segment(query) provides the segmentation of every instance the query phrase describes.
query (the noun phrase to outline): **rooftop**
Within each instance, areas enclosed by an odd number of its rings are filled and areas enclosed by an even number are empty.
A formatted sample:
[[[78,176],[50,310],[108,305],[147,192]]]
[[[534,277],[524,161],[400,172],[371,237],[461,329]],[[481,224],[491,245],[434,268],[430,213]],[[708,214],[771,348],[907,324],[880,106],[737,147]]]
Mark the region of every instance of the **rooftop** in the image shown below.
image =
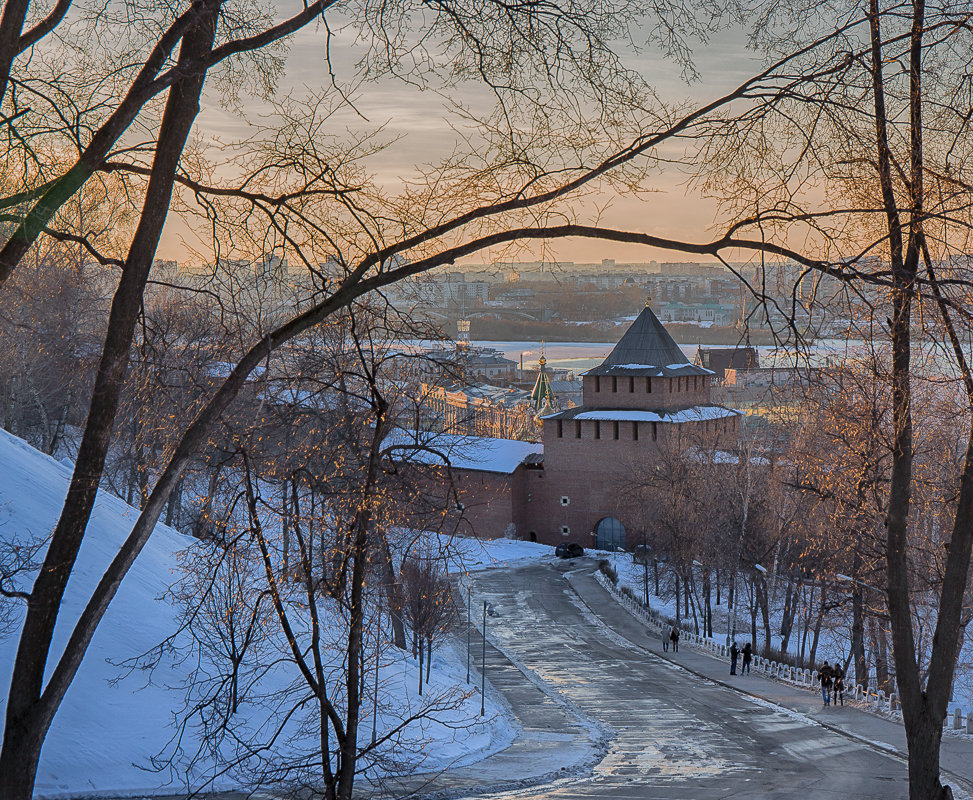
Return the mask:
[[[709,370],[691,363],[647,304],[602,364],[588,371],[587,375],[633,375],[655,377],[673,377],[712,374]]]
[[[511,474],[530,456],[543,454],[543,444],[515,440],[468,436],[399,428],[391,431],[383,443],[383,449],[395,448],[394,455],[396,461],[432,465],[448,465],[453,468],[495,473]]]

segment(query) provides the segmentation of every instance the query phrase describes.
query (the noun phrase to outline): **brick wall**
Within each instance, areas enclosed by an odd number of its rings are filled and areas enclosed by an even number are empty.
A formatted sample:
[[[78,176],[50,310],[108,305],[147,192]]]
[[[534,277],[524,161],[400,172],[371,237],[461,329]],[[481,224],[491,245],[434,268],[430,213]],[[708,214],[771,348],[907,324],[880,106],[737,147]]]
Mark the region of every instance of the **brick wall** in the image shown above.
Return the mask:
[[[652,438],[651,423],[638,423],[638,440],[634,436],[634,423],[619,422],[619,439],[613,439],[613,423],[601,422],[601,438],[595,438],[595,421],[581,421],[581,438],[576,438],[573,420],[563,424],[564,436],[558,440],[555,423],[544,423],[544,470],[528,470],[526,476],[527,504],[523,523],[517,530],[535,531],[538,541],[553,544],[571,540],[589,548],[595,543],[592,533],[600,520],[609,515],[619,519],[626,528],[630,547],[638,533],[636,522],[642,516],[637,509],[627,507],[624,488],[632,472],[650,468],[658,456],[659,448],[676,436],[688,441],[697,436],[709,439],[718,434],[735,441],[739,432],[740,418],[734,417],[710,423],[656,423],[656,440]],[[561,532],[564,525],[570,530],[567,536]]]
[[[690,406],[710,403],[711,392],[710,387],[711,376],[687,376],[680,378],[648,378],[644,376],[595,376],[585,375],[583,379],[583,405],[595,408],[624,408],[661,410],[673,408],[685,408]]]

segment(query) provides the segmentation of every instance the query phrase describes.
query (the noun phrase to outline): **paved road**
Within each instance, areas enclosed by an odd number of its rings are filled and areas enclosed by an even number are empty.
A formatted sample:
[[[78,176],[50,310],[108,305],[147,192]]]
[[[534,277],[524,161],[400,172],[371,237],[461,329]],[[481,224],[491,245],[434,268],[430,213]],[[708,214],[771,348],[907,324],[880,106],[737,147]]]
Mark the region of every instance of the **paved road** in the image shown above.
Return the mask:
[[[474,600],[489,600],[500,615],[490,621],[489,639],[555,689],[588,718],[612,729],[608,754],[585,776],[516,792],[518,797],[576,800],[595,798],[622,800],[741,798],[800,798],[804,800],[862,798],[907,798],[906,768],[902,761],[808,721],[806,717],[770,706],[688,672],[653,653],[655,641],[644,640],[631,618],[605,595],[602,603],[580,599],[565,579],[562,567],[543,564],[507,571],[494,570],[477,575]],[[483,763],[483,781],[496,774],[497,763]],[[469,792],[476,776],[470,771],[461,783]],[[543,761],[543,748],[538,748],[538,760]]]

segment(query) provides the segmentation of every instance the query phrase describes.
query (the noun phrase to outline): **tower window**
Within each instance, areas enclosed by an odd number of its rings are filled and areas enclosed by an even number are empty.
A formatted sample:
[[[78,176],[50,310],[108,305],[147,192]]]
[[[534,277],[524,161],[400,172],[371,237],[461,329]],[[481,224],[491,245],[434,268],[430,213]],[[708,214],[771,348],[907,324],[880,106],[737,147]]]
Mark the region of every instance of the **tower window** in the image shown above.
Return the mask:
[[[634,377],[630,376],[628,380],[629,380],[629,393],[634,393]]]
[[[612,376],[612,391],[613,393],[617,392],[617,376]]]
[[[639,431],[637,422],[632,422],[632,437],[634,441],[639,441]]]
[[[563,420],[557,420],[557,437],[562,439],[563,435]]]
[[[600,393],[601,389],[600,388],[600,376],[595,376],[594,381],[595,391],[596,393]]]
[[[653,441],[657,441],[657,424],[656,422],[652,422],[652,437]]]
[[[596,420],[594,426],[594,439],[601,439],[600,430],[600,421]]]
[[[582,434],[581,421],[575,421],[575,438],[580,439]]]
[[[647,377],[646,380],[646,392],[650,394],[652,393],[652,381],[651,377]]]
[[[564,536],[568,536],[570,533],[570,528],[567,526],[562,526],[561,529],[561,534]]]
[[[570,501],[569,496],[561,496],[560,499],[560,504],[561,506],[565,506],[569,505]]]
[[[619,422],[614,420],[613,425],[613,438],[618,441],[619,438]]]

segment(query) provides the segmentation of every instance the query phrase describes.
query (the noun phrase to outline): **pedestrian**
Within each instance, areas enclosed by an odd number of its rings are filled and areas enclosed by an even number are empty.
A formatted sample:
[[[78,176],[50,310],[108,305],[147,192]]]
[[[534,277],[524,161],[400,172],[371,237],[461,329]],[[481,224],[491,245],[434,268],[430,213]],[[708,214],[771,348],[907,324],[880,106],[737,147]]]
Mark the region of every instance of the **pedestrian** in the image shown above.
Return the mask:
[[[834,702],[840,702],[843,707],[844,678],[844,673],[842,667],[836,663],[832,669],[833,691],[833,698]]]
[[[741,674],[750,674],[752,655],[752,642],[747,642],[744,646],[742,652],[742,663]]]
[[[671,630],[669,638],[672,644],[673,652],[678,653],[678,648],[680,633],[678,627],[674,625]]]
[[[734,641],[730,649],[730,675],[736,675],[737,664],[739,652],[736,641]]]
[[[833,683],[833,670],[826,660],[817,672],[817,679],[821,685],[822,696],[824,705],[829,707],[831,696],[831,690]]]
[[[664,652],[668,652],[669,640],[669,631],[662,629],[661,636],[663,648]]]

